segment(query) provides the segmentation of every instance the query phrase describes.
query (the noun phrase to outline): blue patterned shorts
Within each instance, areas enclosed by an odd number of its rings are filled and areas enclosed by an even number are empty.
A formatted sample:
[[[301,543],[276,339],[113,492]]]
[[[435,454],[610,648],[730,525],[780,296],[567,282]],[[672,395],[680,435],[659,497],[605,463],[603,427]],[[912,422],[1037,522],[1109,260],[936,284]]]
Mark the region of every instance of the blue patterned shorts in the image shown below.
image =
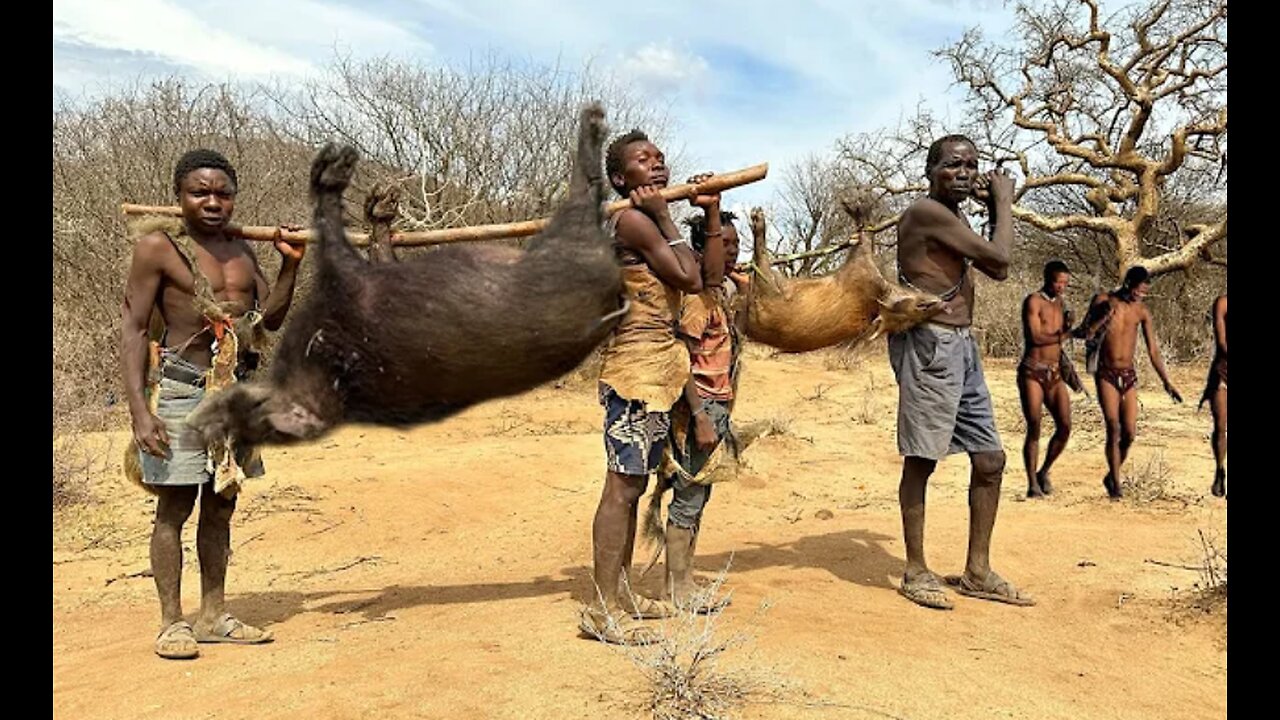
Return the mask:
[[[670,427],[670,411],[650,412],[644,402],[622,398],[607,384],[599,383],[599,400],[605,409],[604,436],[607,470],[616,473],[639,476],[645,476],[656,471],[661,462]]]

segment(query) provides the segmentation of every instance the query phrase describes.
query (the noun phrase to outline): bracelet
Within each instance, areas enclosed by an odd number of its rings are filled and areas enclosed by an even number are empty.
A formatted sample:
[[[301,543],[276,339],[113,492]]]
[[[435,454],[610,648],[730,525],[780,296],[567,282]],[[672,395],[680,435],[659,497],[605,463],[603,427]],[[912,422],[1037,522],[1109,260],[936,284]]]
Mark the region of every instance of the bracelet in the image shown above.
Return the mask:
[[[668,245],[673,247],[680,244],[684,244],[688,246],[692,249],[692,245],[688,239],[682,237],[674,240],[668,241]]]
[[[720,236],[723,234],[723,230],[719,230],[714,232],[704,232],[704,237],[708,238],[713,237]]]

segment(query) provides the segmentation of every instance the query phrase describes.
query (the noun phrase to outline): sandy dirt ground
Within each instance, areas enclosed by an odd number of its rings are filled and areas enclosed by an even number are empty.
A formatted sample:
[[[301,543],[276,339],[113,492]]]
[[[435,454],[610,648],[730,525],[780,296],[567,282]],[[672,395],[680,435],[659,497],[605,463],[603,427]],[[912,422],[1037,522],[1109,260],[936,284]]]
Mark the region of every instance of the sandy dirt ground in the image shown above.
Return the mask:
[[[53,711],[58,718],[554,718],[645,717],[653,684],[642,670],[656,651],[628,653],[577,635],[577,612],[590,593],[590,526],[603,478],[602,415],[592,383],[578,379],[472,409],[445,422],[406,431],[351,425],[312,445],[265,451],[269,476],[246,486],[234,522],[227,598],[235,615],[272,629],[277,641],[263,646],[204,645],[197,661],[162,661],[151,652],[160,617],[147,561],[153,499],[124,482],[117,469],[126,433],[89,436],[106,458],[90,489],[97,502],[55,513],[53,539]],[[1149,371],[1143,374],[1140,432],[1126,471],[1134,484],[1125,502],[1105,499],[1100,413],[1085,395],[1073,398],[1077,429],[1053,476],[1058,492],[1047,500],[1026,501],[1021,455],[1022,431],[1012,361],[986,361],[1008,462],[993,550],[993,567],[1039,600],[1037,607],[1021,608],[959,597],[950,613],[917,608],[896,593],[904,561],[897,502],[896,389],[881,342],[855,356],[826,353],[781,357],[751,347],[737,411],[739,421],[775,418],[787,432],[762,439],[747,451],[748,469],[737,482],[717,485],[704,522],[696,569],[705,581],[721,574],[734,604],[710,626],[714,638],[742,638],[720,657],[719,670],[765,679],[731,714],[744,718],[1213,718],[1226,716],[1226,607],[1196,592],[1205,562],[1201,533],[1225,552],[1226,503],[1208,493],[1213,471],[1208,410],[1194,412],[1205,368],[1173,370],[1187,405],[1173,405]],[[942,462],[930,486],[926,540],[929,563],[938,572],[962,571],[967,533],[967,457]],[[185,531],[184,607],[192,618],[200,602],[194,520]],[[661,566],[642,585],[657,588]]]

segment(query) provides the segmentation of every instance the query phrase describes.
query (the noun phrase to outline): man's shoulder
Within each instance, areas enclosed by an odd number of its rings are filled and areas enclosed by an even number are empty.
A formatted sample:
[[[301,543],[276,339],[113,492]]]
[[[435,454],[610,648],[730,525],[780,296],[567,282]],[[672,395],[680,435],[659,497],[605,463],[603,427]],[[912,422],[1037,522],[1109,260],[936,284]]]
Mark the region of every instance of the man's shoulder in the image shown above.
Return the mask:
[[[1150,317],[1150,310],[1146,303],[1141,300],[1135,299],[1126,300],[1118,298],[1114,298],[1113,302],[1118,312],[1118,316],[1131,322],[1136,324]]]
[[[911,202],[903,212],[903,219],[909,218],[913,219],[934,217],[940,214],[946,214],[950,212],[945,205],[927,196],[922,196]]]
[[[616,213],[615,225],[619,231],[633,229],[637,227],[650,226],[657,226],[650,216],[638,208],[632,207],[626,207]]]
[[[134,242],[134,256],[146,260],[161,261],[176,251],[168,233],[162,229],[155,229],[140,235]]]

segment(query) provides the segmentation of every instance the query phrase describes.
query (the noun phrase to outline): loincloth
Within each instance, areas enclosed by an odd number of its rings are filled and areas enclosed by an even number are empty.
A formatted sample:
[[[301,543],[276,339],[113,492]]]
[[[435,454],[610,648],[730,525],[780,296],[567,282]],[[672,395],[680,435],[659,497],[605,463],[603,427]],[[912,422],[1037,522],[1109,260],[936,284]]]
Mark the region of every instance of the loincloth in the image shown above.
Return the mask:
[[[1116,368],[1108,366],[1099,366],[1097,372],[1097,379],[1110,383],[1123,395],[1136,388],[1138,380],[1135,368]]]
[[[1017,367],[1017,375],[1018,379],[1027,378],[1040,384],[1046,394],[1052,390],[1058,383],[1062,381],[1060,363],[1041,363],[1025,357]]]

